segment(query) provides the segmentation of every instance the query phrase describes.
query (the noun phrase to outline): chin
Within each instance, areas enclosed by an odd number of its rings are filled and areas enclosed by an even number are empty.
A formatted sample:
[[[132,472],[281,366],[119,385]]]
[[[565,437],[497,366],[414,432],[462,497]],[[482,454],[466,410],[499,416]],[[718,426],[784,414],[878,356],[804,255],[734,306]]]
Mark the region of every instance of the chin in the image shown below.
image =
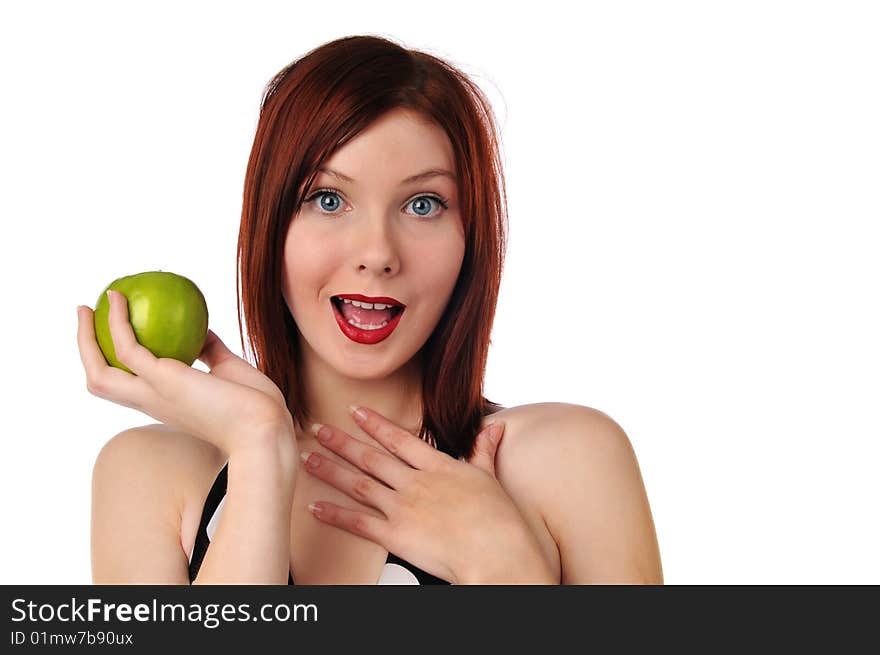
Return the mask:
[[[371,365],[357,366],[353,366],[349,361],[339,366],[334,366],[339,373],[344,376],[351,379],[365,382],[370,381],[379,381],[387,378],[395,372],[400,367],[394,367],[376,366],[375,363]]]

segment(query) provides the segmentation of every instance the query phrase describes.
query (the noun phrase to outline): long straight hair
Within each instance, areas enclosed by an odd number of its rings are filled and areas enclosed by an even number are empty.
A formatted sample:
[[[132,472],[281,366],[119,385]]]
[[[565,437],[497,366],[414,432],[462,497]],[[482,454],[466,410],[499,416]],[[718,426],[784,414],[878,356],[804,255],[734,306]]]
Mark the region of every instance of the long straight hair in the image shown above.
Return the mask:
[[[237,291],[240,330],[244,318],[251,361],[281,389],[293,418],[302,425],[310,423],[298,361],[299,330],[282,297],[283,248],[289,223],[299,210],[319,168],[333,153],[391,109],[404,108],[420,112],[444,130],[453,146],[465,237],[465,251],[461,269],[447,308],[421,350],[423,416],[418,436],[458,457],[471,457],[482,417],[502,408],[482,395],[483,384],[507,241],[507,202],[496,120],[486,96],[468,76],[441,59],[376,36],[351,36],[326,43],[286,66],[266,85],[244,184],[242,216],[238,242]],[[245,331],[241,331],[242,349],[246,354]]]

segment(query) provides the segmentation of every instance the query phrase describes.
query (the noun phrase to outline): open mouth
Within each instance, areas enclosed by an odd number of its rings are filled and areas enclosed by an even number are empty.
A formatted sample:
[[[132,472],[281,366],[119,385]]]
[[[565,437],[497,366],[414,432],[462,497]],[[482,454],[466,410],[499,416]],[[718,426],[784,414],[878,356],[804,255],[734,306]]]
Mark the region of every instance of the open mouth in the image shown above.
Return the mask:
[[[376,344],[383,341],[392,334],[399,323],[406,306],[381,303],[364,303],[332,295],[331,302],[334,316],[340,330],[349,340],[362,344],[369,345]]]
[[[351,309],[347,310],[343,307],[347,304],[340,296],[332,296],[331,300],[337,314],[346,322],[360,329],[369,330],[373,330],[383,328],[392,322],[406,309],[401,305],[387,307],[381,310],[373,309],[357,308],[358,320],[354,317],[346,318],[346,314],[351,312]]]

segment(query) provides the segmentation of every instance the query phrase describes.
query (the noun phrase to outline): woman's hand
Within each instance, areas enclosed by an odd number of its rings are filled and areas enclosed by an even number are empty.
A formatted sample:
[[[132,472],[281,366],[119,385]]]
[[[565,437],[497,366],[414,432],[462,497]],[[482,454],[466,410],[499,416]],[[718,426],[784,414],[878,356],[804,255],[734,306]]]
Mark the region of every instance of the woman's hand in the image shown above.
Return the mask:
[[[354,417],[357,423],[392,454],[387,454],[352,437],[340,429],[324,426],[315,434],[321,443],[367,474],[356,473],[317,453],[302,453],[303,460],[309,455],[305,470],[362,503],[376,508],[388,518],[381,518],[323,501],[312,505],[314,515],[323,521],[370,540],[433,575],[456,584],[517,582],[554,584],[538,543],[516,506],[495,477],[494,461],[504,424],[493,423],[478,434],[475,454],[469,462],[454,459],[373,411],[363,410],[367,418]]]
[[[170,358],[157,358],[137,341],[128,318],[127,300],[123,294],[112,290],[108,295],[110,300],[109,325],[116,355],[135,375],[108,365],[96,341],[93,311],[84,305],[77,308],[78,323],[77,342],[89,392],[96,396],[140,411],[164,423],[175,426],[214,445],[227,454],[256,442],[267,435],[277,435],[280,430],[289,430],[291,442],[295,443],[292,419],[280,390],[270,379],[228,349],[214,332],[209,330],[206,342],[198,358],[210,367],[209,374]]]

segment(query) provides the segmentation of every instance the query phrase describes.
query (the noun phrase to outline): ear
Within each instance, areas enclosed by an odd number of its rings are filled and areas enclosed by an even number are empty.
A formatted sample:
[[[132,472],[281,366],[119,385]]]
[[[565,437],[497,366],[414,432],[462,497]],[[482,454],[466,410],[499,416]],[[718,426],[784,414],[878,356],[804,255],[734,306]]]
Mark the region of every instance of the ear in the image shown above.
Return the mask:
[[[489,424],[478,434],[475,443],[474,454],[469,462],[484,471],[495,477],[495,466],[494,462],[498,447],[504,432],[504,422],[498,421]]]

